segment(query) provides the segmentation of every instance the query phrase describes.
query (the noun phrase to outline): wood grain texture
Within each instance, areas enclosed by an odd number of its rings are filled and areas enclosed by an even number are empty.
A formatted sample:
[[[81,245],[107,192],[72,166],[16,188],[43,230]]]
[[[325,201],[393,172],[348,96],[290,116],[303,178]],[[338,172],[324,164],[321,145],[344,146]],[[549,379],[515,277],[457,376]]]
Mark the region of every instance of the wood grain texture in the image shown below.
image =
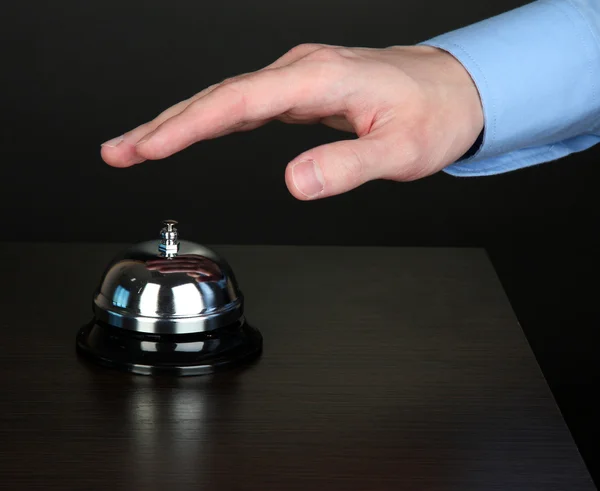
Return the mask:
[[[595,489],[484,251],[474,249],[326,248],[311,247],[216,247],[230,262],[246,296],[248,320],[262,331],[265,343],[262,358],[250,367],[209,377],[175,379],[134,376],[92,366],[77,359],[74,347],[75,332],[91,315],[91,296],[104,266],[120,246],[92,244],[0,244],[2,255],[0,390],[0,489],[174,490],[333,490],[488,491],[503,490],[585,491]]]

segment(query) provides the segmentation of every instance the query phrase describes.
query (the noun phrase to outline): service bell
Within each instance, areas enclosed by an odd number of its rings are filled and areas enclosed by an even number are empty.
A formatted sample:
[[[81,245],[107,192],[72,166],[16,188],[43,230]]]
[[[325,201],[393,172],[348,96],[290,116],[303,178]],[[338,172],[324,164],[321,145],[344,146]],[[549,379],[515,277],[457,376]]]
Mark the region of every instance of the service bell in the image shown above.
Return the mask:
[[[180,239],[176,221],[166,220],[158,238],[136,244],[114,257],[107,267],[94,294],[92,320],[80,329],[77,336],[77,351],[102,365],[140,374],[150,375],[164,373],[179,375],[198,375],[212,373],[220,369],[251,360],[259,355],[262,349],[262,337],[259,331],[247,323],[244,314],[244,299],[232,270],[227,262],[205,246]]]

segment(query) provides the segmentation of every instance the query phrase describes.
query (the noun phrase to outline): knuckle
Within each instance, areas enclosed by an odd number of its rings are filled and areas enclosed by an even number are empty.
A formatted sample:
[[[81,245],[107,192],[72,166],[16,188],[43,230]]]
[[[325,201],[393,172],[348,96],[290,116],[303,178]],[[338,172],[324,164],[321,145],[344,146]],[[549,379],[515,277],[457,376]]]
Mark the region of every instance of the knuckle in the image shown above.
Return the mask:
[[[308,55],[307,54],[307,58],[317,61],[332,62],[336,62],[343,61],[344,57],[338,48],[331,47],[327,46],[323,46],[315,50]]]
[[[246,115],[248,103],[246,94],[247,90],[245,81],[235,77],[217,85],[214,89],[213,94],[226,102],[227,110],[241,123]],[[188,110],[195,111],[202,111],[202,107],[203,101],[200,99],[193,102],[188,108]]]
[[[239,77],[228,77],[221,81],[221,82],[219,85],[223,86],[228,85],[234,83],[237,79]]]
[[[365,171],[365,165],[364,160],[360,152],[356,149],[354,145],[348,145],[344,156],[341,160],[341,168],[344,175],[343,177],[345,181],[355,183],[362,182]]]
[[[244,83],[240,81],[236,81],[224,86],[222,90],[226,92],[229,104],[231,109],[232,110],[242,118],[245,113],[247,108],[247,104],[246,91],[244,85]]]
[[[316,43],[303,43],[294,47],[288,51],[288,54],[298,55],[301,56],[317,50],[322,48],[323,45]]]
[[[322,47],[304,57],[304,62],[308,63],[307,68],[309,68],[315,80],[319,80],[326,84],[347,77],[352,71],[351,60],[338,52],[338,48],[328,47]]]
[[[345,47],[337,47],[339,48],[335,48],[336,55],[342,58],[357,58],[358,56],[353,49],[352,49]]]

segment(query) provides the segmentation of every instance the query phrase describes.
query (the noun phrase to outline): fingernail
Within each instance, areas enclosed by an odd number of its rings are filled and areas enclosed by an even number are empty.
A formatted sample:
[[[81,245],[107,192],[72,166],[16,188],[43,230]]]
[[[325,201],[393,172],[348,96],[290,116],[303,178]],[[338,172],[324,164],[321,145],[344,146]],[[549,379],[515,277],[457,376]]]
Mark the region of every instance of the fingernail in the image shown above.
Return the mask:
[[[136,147],[148,141],[151,138],[148,136],[146,137],[145,137],[139,141],[135,144]]]
[[[105,146],[107,147],[114,148],[118,146],[119,144],[123,142],[124,138],[124,136],[123,135],[116,138],[110,140],[102,144],[101,146]]]
[[[324,182],[323,175],[320,168],[316,162],[312,160],[307,160],[294,164],[292,170],[292,178],[295,186],[304,196],[311,198],[315,197],[323,191],[324,187]]]

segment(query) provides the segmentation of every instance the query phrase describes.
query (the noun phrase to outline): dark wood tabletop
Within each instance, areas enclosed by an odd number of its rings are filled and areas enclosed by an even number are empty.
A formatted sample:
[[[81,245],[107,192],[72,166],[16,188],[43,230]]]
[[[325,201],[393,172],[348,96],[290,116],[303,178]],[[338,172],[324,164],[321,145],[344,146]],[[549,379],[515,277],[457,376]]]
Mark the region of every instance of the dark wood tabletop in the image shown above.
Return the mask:
[[[123,246],[95,244],[39,244],[3,243],[0,248],[2,254],[0,390],[0,488],[10,490],[229,490],[492,491],[543,490],[578,491],[595,489],[486,254],[480,249],[223,246],[214,248],[230,262],[246,298],[246,316],[264,335],[264,351],[257,363],[211,376],[175,378],[132,375],[90,365],[75,354],[75,336],[79,327],[91,318],[91,296],[107,262]]]

